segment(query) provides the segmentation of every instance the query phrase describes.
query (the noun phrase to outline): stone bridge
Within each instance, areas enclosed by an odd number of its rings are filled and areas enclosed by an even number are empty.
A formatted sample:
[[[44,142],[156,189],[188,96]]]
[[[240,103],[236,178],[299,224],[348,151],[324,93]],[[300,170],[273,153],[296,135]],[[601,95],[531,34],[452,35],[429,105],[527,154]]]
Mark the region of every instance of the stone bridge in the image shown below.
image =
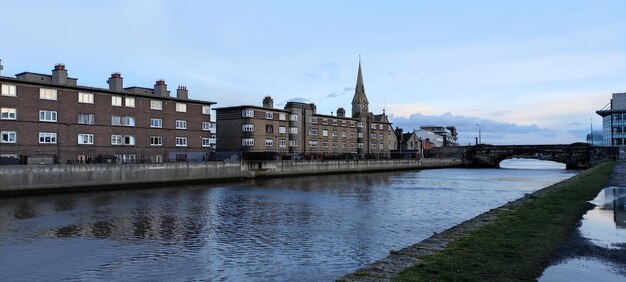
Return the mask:
[[[584,143],[575,143],[568,145],[485,145],[485,144],[473,146],[434,148],[428,157],[459,157],[463,159],[463,165],[471,167],[490,167],[495,168],[499,167],[500,162],[506,159],[516,157],[549,160],[566,164],[566,169],[581,169],[588,168],[604,160],[613,160],[617,158],[618,154],[618,148],[614,147],[600,147],[594,146]]]

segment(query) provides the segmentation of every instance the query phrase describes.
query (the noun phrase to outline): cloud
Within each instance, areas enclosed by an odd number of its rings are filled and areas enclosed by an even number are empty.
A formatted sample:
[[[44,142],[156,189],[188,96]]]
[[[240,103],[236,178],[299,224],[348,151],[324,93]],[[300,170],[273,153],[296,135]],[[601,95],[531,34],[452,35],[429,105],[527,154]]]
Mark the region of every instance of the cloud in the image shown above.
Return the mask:
[[[448,112],[441,115],[426,115],[418,113],[414,113],[408,117],[396,116],[391,115],[391,119],[394,125],[401,128],[405,131],[410,131],[425,125],[455,126],[459,134],[459,144],[463,144],[474,143],[479,131],[484,142],[492,144],[547,144],[562,143],[566,144],[575,142],[579,139],[584,140],[585,136],[581,130],[564,132],[555,129],[543,128],[535,124],[527,125],[523,125],[478,117],[455,115]]]
[[[333,98],[348,95],[353,93],[354,89],[353,87],[346,87],[341,91],[335,91],[327,95],[326,96],[326,97],[331,98]]]

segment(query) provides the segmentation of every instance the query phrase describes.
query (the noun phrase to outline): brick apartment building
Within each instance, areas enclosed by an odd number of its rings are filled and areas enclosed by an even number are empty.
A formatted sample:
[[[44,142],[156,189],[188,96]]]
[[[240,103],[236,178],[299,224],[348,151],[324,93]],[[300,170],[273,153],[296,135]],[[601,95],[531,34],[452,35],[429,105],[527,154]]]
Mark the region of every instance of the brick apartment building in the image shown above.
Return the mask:
[[[132,87],[124,88],[122,75],[114,72],[108,80],[109,89],[79,86],[76,78],[69,78],[64,64],[57,64],[50,75],[27,72],[17,74],[15,78],[0,76],[0,158],[17,158],[23,163],[64,163],[106,161],[129,162],[142,161],[161,162],[165,161],[202,160],[206,158],[215,139],[211,134],[210,109],[214,102],[188,99],[188,91],[183,85],[178,88],[175,97],[171,97],[164,80],[157,80],[154,88]]]
[[[365,94],[360,62],[359,65],[355,93],[352,103],[352,117],[346,117],[344,108],[339,108],[335,115],[327,115],[317,114],[315,104],[311,103],[288,102],[283,109],[274,109],[272,97],[267,96],[263,101],[263,106],[246,105],[220,108],[216,108],[217,136],[217,150],[221,152],[275,152],[283,156],[290,155],[294,157],[298,155],[305,155],[342,156],[351,155],[365,157],[389,157],[390,150],[396,149],[397,140],[390,122],[385,114],[375,115],[368,111],[369,103]]]

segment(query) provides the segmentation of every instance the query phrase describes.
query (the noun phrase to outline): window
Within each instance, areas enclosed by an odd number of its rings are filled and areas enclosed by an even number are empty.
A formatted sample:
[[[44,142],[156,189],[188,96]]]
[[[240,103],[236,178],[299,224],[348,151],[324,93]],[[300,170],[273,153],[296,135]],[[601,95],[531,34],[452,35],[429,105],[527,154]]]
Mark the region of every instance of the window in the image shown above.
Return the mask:
[[[280,139],[279,142],[279,147],[282,148],[286,148],[287,146],[287,140],[283,139]]]
[[[362,132],[358,132],[358,138],[363,138],[364,137],[364,133]]]
[[[345,149],[347,148],[347,142],[342,142],[342,148]]]
[[[279,113],[279,120],[285,121],[286,119],[287,121],[287,117],[286,113]]]
[[[210,115],[210,106],[205,106],[207,105],[203,106],[202,107],[202,114],[209,115]]]
[[[377,139],[377,134],[375,133],[371,133],[370,136],[371,139]]]
[[[211,128],[211,123],[209,122],[202,122],[202,130],[209,131]]]
[[[111,96],[111,105],[114,106],[122,106],[122,97],[120,96]]]
[[[379,129],[382,130],[384,129],[384,125],[383,124],[379,124]]]
[[[292,147],[298,147],[298,140],[289,140],[289,146]]]
[[[325,117],[322,121],[323,124],[326,125],[328,124],[328,119],[326,118]]]
[[[380,144],[379,145],[379,149],[382,150],[384,149],[384,144],[382,143]]]
[[[357,127],[362,127],[360,128],[364,127],[364,123],[362,122],[357,122]]]
[[[328,141],[323,141],[322,144],[323,149],[324,148],[328,148]]]
[[[162,128],[162,119],[152,118],[150,120],[150,127],[155,128]]]
[[[312,125],[313,124],[317,124],[318,122],[318,118],[316,117],[312,117],[310,118],[311,120]]]
[[[265,146],[268,147],[273,147],[274,145],[274,141],[273,139],[269,139],[269,138],[265,140]]]
[[[187,127],[187,121],[183,120],[176,120],[176,129],[186,129]]]
[[[290,134],[298,134],[298,128],[296,127],[290,127],[289,130]]]
[[[247,124],[242,124],[242,131],[245,132],[253,132],[254,130],[254,124],[249,124],[245,123]]]
[[[183,146],[181,147],[187,146],[187,137],[176,137],[175,140],[175,145],[178,146]]]
[[[350,132],[350,137],[353,138],[357,137],[356,136],[355,132],[353,131]]]
[[[328,137],[329,133],[327,129],[323,129],[322,134],[322,136],[327,137]]]
[[[39,135],[39,143],[57,143],[57,134],[55,133],[50,133],[40,132]]]
[[[346,138],[347,136],[347,132],[346,131],[342,131],[342,138]]]
[[[122,117],[120,116],[111,116],[111,125],[121,125],[122,123]]]
[[[123,117],[122,120],[124,126],[135,126],[135,118],[133,117]]]
[[[355,143],[353,142],[350,143],[350,148],[353,149],[355,148]]]
[[[78,144],[94,144],[94,134],[78,134]]]
[[[273,119],[273,113],[271,112],[266,112],[265,117],[267,119]]]
[[[0,108],[0,119],[6,119],[15,120],[16,118],[16,109],[14,108]]]
[[[377,128],[377,124],[371,124],[371,129],[376,129]]]
[[[371,145],[371,149],[376,149],[377,145],[377,143],[372,143]]]
[[[57,90],[55,89],[51,89],[41,88],[40,91],[40,99],[49,100],[57,100]]]
[[[122,144],[125,145],[135,145],[135,136],[131,135],[125,135],[123,136],[122,137]]]
[[[202,138],[202,147],[210,147],[211,145],[210,138]]]
[[[77,123],[82,124],[94,124],[94,120],[95,120],[94,114],[86,113],[79,113],[78,115],[78,119]]]
[[[347,125],[347,123],[344,119],[341,124],[341,126],[346,127]]]
[[[357,144],[358,148],[364,148],[364,143],[359,143]]]
[[[290,114],[290,121],[298,121],[298,115],[296,114]]]
[[[150,102],[150,109],[155,110],[162,110],[162,101],[152,100]]]
[[[120,135],[111,135],[111,144],[114,145],[121,145],[122,143],[122,136]]]
[[[282,126],[280,126],[279,129],[279,133],[282,134],[286,134],[286,127]]]
[[[133,107],[134,109],[135,105],[135,98],[129,97],[125,97],[125,106],[128,107]]]
[[[39,113],[39,121],[53,122],[57,122],[57,113],[56,111],[40,110]]]
[[[355,122],[353,121],[350,122],[350,127],[354,127],[353,128],[355,127]]]
[[[150,136],[150,145],[153,146],[162,146],[162,137],[160,136]]]
[[[93,104],[94,102],[94,94],[89,93],[85,93],[79,92],[78,95],[78,102],[81,103],[86,103]]]
[[[334,137],[338,137],[338,131],[337,130],[333,130],[332,135]]]
[[[254,146],[254,139],[252,138],[242,138],[242,146],[251,147],[249,146]]]
[[[254,111],[252,110],[242,110],[242,117],[254,117]]]
[[[4,84],[3,83],[0,91],[1,95],[8,96],[16,96],[16,86],[14,85]]]
[[[318,135],[318,129],[313,128],[309,130],[309,135],[316,136]]]
[[[273,125],[266,125],[266,133],[273,133]]]
[[[379,135],[379,139],[382,140],[384,139],[384,136],[381,132]]]
[[[309,143],[309,147],[312,148],[316,148],[320,145],[318,145],[318,140],[310,140]]]
[[[187,109],[186,104],[182,103],[176,103],[176,112],[187,112]]]
[[[0,134],[0,143],[16,143],[16,132],[14,131],[1,131]]]

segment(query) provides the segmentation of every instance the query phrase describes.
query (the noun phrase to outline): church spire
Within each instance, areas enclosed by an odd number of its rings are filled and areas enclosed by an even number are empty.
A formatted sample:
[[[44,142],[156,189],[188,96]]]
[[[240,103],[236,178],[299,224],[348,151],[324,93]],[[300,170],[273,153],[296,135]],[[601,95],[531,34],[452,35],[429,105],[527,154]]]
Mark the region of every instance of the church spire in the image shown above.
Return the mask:
[[[368,114],[368,106],[369,102],[365,93],[363,80],[361,66],[360,57],[359,62],[357,80],[355,89],[355,93],[352,102],[352,117],[358,116],[362,114]]]

